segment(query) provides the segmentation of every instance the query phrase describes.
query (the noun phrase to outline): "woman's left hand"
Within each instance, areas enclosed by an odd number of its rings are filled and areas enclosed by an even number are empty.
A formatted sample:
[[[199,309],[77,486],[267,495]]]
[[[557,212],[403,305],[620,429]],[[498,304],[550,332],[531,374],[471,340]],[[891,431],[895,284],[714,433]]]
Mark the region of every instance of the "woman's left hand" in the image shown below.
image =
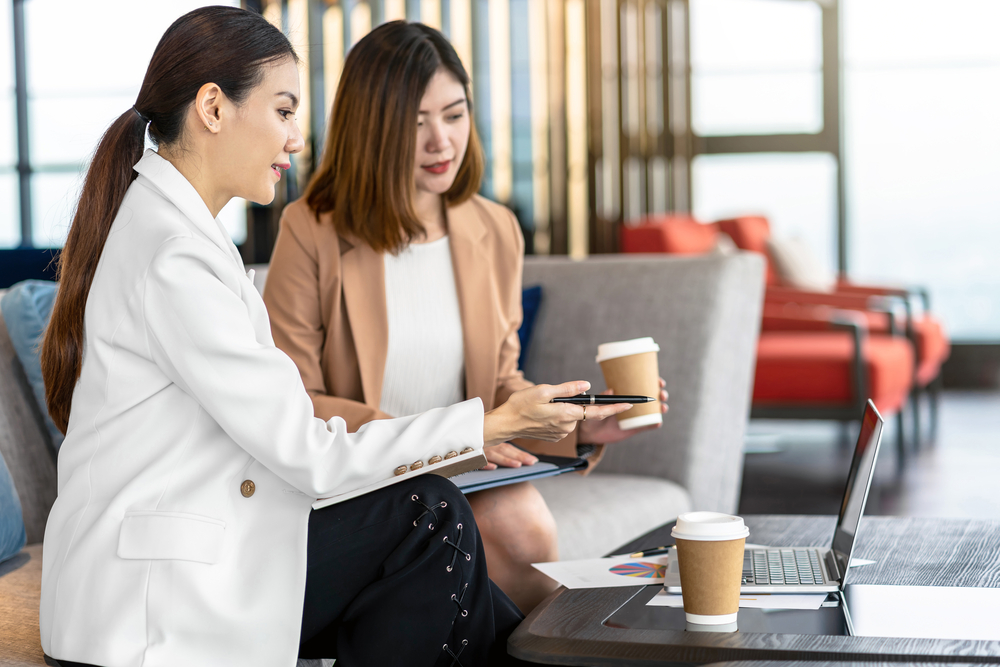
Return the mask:
[[[486,446],[483,451],[489,463],[481,470],[491,470],[495,469],[499,466],[516,468],[525,465],[532,465],[538,461],[537,457],[521,449],[510,443],[505,442],[496,445]]]
[[[662,424],[657,424],[630,430],[623,430],[619,427],[617,418],[610,418],[602,420],[591,420],[579,422],[578,431],[578,442],[592,444],[607,444],[620,441],[642,432],[660,428]],[[669,410],[667,404],[668,394],[664,389],[666,383],[662,377],[659,381],[661,389],[659,399],[661,406],[661,413],[665,413]],[[602,394],[612,394],[611,389]]]

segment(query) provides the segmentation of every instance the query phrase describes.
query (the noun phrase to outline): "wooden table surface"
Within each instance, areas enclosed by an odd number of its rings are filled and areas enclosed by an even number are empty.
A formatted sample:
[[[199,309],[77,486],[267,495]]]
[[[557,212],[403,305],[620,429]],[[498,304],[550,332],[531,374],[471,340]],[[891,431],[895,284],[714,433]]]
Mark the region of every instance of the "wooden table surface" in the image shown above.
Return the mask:
[[[857,662],[927,662],[1000,663],[1000,641],[920,639],[752,633],[695,633],[682,631],[611,628],[602,622],[643,590],[644,586],[600,589],[558,589],[525,619],[508,641],[509,653],[521,659],[544,664],[575,665],[648,665],[683,662],[696,664],[754,660]],[[1000,521],[879,517],[863,518],[854,555],[877,563],[851,570],[849,584],[952,586],[1000,588]],[[750,531],[749,542],[777,546],[829,546],[836,520],[833,516],[744,516]],[[622,554],[640,548],[673,543],[666,525],[614,551]]]

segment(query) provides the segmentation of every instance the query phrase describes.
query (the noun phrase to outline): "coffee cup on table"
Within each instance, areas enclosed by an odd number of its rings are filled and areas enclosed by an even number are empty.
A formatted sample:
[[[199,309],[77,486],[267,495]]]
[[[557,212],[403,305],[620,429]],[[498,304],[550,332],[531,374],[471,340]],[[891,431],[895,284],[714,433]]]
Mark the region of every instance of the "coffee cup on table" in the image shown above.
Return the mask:
[[[606,343],[599,345],[596,360],[601,366],[607,387],[616,394],[647,396],[658,399],[660,394],[658,361],[657,354],[660,348],[649,336],[630,340]],[[637,404],[632,408],[616,416],[619,426],[623,431],[662,423],[661,405],[659,399],[648,403]]]
[[[750,532],[740,517],[714,512],[701,511],[680,514],[671,534],[675,538],[684,609],[689,630],[724,632],[736,631],[736,625],[742,577],[745,541]]]

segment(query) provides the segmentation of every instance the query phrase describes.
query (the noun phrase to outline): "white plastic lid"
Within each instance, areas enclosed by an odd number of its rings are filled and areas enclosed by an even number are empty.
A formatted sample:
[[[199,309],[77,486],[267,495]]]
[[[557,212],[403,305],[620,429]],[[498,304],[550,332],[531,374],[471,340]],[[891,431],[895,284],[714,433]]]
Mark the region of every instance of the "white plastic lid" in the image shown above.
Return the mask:
[[[637,354],[649,352],[658,352],[660,348],[651,337],[644,337],[623,341],[605,343],[599,345],[596,359],[597,363],[610,359]]]
[[[682,513],[678,518],[671,534],[675,538],[697,541],[723,541],[744,538],[750,534],[741,517],[715,512],[705,511]]]

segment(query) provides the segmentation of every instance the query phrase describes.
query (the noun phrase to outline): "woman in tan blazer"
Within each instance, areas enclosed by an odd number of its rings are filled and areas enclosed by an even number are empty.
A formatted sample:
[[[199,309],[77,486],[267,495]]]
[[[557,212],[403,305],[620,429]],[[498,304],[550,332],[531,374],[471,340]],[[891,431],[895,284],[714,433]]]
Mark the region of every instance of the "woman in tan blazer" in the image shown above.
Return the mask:
[[[414,385],[452,385],[452,400],[479,397],[488,411],[504,403],[513,392],[531,385],[518,368],[524,238],[511,211],[476,194],[483,169],[482,153],[471,118],[467,75],[452,47],[440,33],[420,24],[394,22],[378,27],[354,46],[346,61],[331,118],[324,155],[304,197],[285,208],[264,292],[276,344],[296,362],[319,417],[341,416],[353,430],[371,421],[401,414],[386,414],[387,393],[399,394],[400,373],[392,359],[401,339],[426,339],[410,355],[423,358],[425,371],[412,378]],[[491,578],[526,612],[535,606],[555,585],[529,564],[557,559],[556,525],[542,497],[530,483],[522,483],[469,494],[485,548]],[[415,260],[434,247],[444,250],[444,263],[419,265],[432,285],[445,284],[440,300],[457,302],[457,313],[449,332],[449,304],[431,321],[397,320],[407,304],[396,303],[426,276],[420,272],[401,285],[399,262]],[[520,442],[534,452],[576,457],[578,441],[596,445],[590,460],[596,463],[602,444],[626,437],[614,420],[602,421],[592,409],[578,432],[558,443]],[[509,443],[485,449],[491,467],[530,465],[538,459]],[[428,303],[437,308],[438,293]],[[416,402],[414,409],[434,407]]]

